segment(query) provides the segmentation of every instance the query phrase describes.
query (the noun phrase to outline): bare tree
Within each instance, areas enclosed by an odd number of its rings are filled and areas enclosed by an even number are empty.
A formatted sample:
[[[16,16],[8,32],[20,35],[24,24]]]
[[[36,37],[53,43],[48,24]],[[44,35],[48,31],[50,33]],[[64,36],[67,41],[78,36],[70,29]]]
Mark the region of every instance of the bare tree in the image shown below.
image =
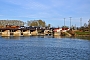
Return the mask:
[[[89,34],[90,32],[90,20],[89,18],[88,24],[89,30]]]

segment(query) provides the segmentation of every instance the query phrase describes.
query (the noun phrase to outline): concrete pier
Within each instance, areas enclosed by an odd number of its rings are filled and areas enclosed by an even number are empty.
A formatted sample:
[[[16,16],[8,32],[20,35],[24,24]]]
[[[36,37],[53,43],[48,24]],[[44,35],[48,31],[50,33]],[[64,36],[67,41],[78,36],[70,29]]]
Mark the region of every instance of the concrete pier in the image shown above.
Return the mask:
[[[1,34],[1,36],[5,37],[6,36],[10,36],[10,30],[3,30]]]
[[[15,30],[17,31],[13,32],[13,36],[21,36],[21,31],[19,30]]]
[[[30,35],[30,30],[25,30],[21,33],[23,33],[23,36],[30,36],[31,34]]]
[[[36,30],[32,32],[31,31],[31,35],[38,35],[38,31]]]
[[[59,32],[54,32],[54,34],[52,35],[56,36],[60,36],[62,34]]]

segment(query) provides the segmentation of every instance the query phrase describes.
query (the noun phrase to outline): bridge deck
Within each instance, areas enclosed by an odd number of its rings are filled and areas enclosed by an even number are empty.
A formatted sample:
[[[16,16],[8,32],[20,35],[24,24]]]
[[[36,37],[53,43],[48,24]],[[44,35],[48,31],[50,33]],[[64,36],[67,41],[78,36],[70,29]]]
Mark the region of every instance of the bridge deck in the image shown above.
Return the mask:
[[[0,30],[46,30],[44,29],[37,29],[31,28],[33,29],[27,28],[0,28]]]

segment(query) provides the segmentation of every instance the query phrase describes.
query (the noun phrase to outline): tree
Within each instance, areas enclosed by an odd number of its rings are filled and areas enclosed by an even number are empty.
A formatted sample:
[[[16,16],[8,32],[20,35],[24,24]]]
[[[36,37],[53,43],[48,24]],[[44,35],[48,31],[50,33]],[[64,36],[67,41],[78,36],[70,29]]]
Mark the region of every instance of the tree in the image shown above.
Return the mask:
[[[45,21],[41,20],[30,20],[32,21],[27,21],[27,25],[30,26],[36,26],[45,27],[46,25]]]
[[[19,20],[0,20],[0,24],[1,26],[12,25],[19,26],[23,26],[24,24],[24,22]]]
[[[62,28],[70,28],[67,26],[62,26]]]
[[[84,32],[85,32],[85,27],[83,25],[81,28],[80,26],[80,30]]]
[[[88,24],[89,30],[89,34],[90,32],[90,20],[89,18]]]
[[[51,27],[51,24],[48,24],[47,28],[48,26],[48,28]]]
[[[85,28],[88,27],[88,26],[85,22],[84,25]]]
[[[46,25],[45,22],[42,20],[37,20],[39,25],[38,26],[46,27],[44,26]]]

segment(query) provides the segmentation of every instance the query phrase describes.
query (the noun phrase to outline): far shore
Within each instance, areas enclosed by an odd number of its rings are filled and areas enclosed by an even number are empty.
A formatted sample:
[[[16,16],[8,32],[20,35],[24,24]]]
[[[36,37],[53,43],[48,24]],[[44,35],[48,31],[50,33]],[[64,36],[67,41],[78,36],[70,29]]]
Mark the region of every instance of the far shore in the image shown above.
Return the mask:
[[[86,37],[90,36],[90,35],[74,35],[77,36],[88,36]]]

